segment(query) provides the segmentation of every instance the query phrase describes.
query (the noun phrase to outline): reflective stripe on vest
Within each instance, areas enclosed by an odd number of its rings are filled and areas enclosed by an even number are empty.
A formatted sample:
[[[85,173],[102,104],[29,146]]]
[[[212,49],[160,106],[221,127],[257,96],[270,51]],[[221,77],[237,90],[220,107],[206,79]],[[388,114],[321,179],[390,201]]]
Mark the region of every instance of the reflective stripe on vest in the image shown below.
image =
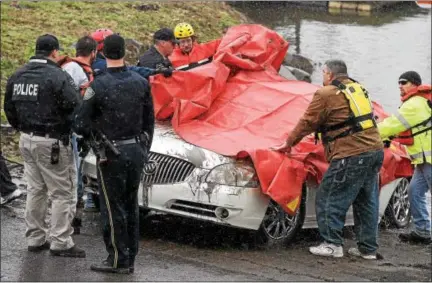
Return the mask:
[[[395,116],[401,123],[405,128],[406,129],[410,129],[411,127],[411,126],[405,118],[398,112],[397,113],[396,111]]]
[[[431,157],[432,155],[432,151],[427,151],[425,152],[421,152],[416,154],[410,155],[411,159],[414,160],[418,158],[422,158],[423,156],[426,157]]]

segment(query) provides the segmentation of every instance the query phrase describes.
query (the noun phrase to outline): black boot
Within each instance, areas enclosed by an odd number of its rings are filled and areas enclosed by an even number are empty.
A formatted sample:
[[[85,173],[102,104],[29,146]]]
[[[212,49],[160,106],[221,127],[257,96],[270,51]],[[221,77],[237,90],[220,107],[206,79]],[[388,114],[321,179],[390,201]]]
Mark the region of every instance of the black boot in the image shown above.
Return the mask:
[[[75,246],[72,247],[72,248],[65,250],[54,250],[50,249],[50,251],[51,255],[55,256],[68,257],[85,258],[86,256],[86,255],[85,251]]]
[[[103,263],[98,264],[94,264],[90,266],[91,270],[101,272],[114,273],[125,274],[129,274],[130,272],[130,271],[129,267],[121,267],[115,268],[106,260],[105,260],[101,262]]]
[[[28,251],[33,252],[39,252],[41,251],[50,249],[50,244],[47,240],[45,243],[40,246],[28,246]]]
[[[417,233],[413,231],[410,233],[405,233],[399,234],[399,239],[404,242],[409,242],[417,244],[427,244],[425,245],[432,243],[432,241],[431,237],[424,237],[417,234]]]

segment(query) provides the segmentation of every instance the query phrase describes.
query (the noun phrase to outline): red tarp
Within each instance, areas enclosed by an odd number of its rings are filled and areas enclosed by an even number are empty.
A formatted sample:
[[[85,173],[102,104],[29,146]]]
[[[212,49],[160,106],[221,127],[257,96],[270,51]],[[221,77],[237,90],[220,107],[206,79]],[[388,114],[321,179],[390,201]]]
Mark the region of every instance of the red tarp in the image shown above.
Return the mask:
[[[188,142],[227,156],[251,157],[258,175],[263,193],[268,195],[285,209],[288,213],[294,214],[298,207],[303,183],[309,171],[319,182],[328,166],[324,156],[323,146],[315,144],[312,136],[305,137],[302,142],[294,148],[291,157],[269,150],[270,147],[280,144],[285,140],[306,109],[314,93],[320,87],[304,82],[287,80],[278,75],[277,71],[282,63],[288,49],[288,43],[275,32],[259,25],[242,25],[230,28],[223,38],[212,63],[184,72],[175,72],[170,79],[159,75],[151,78],[152,91],[157,119],[168,119],[172,114],[172,125],[177,134]],[[391,150],[386,150],[385,163],[381,172],[382,184],[386,184],[397,177],[411,175],[412,171],[410,163],[404,150],[394,145]],[[375,104],[377,115],[384,118],[385,114],[381,107]]]

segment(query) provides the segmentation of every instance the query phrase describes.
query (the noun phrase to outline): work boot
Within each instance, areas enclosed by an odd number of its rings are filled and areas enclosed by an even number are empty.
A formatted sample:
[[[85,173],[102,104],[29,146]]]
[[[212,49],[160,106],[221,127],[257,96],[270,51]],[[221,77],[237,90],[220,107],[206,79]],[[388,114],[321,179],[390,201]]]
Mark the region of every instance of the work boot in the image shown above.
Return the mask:
[[[50,249],[50,244],[47,240],[45,243],[39,246],[28,246],[28,251],[33,252],[39,252],[41,251]]]
[[[72,248],[64,250],[54,250],[50,249],[50,254],[53,256],[69,257],[84,258],[86,257],[86,255],[85,251],[75,246],[72,247]]]
[[[19,189],[17,187],[17,189],[10,193],[2,197],[1,196],[1,201],[0,205],[4,205],[14,200],[23,196],[23,192]]]
[[[399,234],[399,239],[403,242],[408,242],[416,244],[424,244],[426,245],[432,243],[432,240],[430,236],[428,237],[421,236],[417,233],[415,231],[411,231],[413,232]]]
[[[130,268],[128,267],[122,267],[114,268],[106,259],[99,264],[94,264],[90,266],[91,270],[101,272],[114,273],[125,274],[129,274],[130,272]]]

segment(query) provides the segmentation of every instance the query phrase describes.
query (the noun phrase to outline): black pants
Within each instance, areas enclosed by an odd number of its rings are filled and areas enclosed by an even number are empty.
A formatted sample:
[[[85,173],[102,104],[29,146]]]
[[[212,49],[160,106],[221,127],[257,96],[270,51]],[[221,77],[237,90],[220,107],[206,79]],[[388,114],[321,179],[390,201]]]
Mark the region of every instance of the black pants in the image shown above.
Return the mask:
[[[2,197],[11,193],[17,189],[17,186],[12,182],[10,174],[3,157],[1,151],[0,154],[0,192]]]
[[[108,261],[115,268],[127,267],[133,266],[136,255],[138,251],[139,225],[138,189],[144,164],[147,159],[147,154],[143,148],[137,144],[132,144],[117,147],[121,152],[120,156],[116,156],[107,149],[106,153],[108,160],[106,163],[98,165],[98,174],[101,218],[103,227],[103,236],[107,251],[109,254]]]

